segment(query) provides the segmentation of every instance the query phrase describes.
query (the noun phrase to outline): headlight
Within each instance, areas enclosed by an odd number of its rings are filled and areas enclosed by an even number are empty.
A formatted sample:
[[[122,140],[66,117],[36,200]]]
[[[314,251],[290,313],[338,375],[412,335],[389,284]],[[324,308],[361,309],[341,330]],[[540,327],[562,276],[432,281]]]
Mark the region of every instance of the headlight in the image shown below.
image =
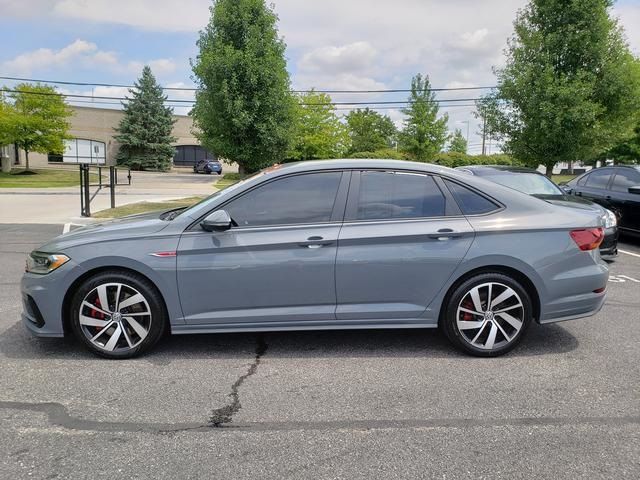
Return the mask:
[[[29,273],[40,274],[47,274],[55,270],[70,260],[65,254],[50,254],[38,252],[32,252],[27,258],[25,271]]]
[[[605,224],[605,228],[611,228],[617,226],[617,219],[615,215],[611,210],[605,209],[605,213],[603,215],[603,219]]]

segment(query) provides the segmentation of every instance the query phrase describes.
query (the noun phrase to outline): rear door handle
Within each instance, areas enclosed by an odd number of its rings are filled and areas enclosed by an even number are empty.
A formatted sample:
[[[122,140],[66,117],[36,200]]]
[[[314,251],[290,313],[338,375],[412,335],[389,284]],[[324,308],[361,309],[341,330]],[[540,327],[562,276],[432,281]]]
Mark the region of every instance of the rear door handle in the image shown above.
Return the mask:
[[[464,233],[454,231],[454,230],[447,228],[438,230],[435,234],[427,234],[428,238],[444,241],[453,238],[461,237]]]
[[[302,247],[313,248],[319,248],[326,245],[330,245],[335,241],[326,239],[320,236],[310,236],[306,241],[298,242],[298,245]]]
[[[580,191],[576,192],[577,197],[578,196],[582,196],[582,192],[578,192]]]
[[[611,196],[607,195],[606,197],[605,195],[605,200],[611,200],[612,198]]]

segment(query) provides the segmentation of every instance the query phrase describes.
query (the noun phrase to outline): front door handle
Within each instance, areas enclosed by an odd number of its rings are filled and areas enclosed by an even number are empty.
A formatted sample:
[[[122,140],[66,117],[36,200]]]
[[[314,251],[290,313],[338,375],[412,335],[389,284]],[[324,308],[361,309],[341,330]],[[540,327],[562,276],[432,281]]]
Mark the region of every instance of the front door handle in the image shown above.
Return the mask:
[[[464,234],[460,233],[448,228],[444,228],[439,230],[434,234],[429,234],[428,237],[432,239],[443,241],[450,240],[448,239],[460,237]]]
[[[306,241],[298,242],[298,245],[302,247],[313,248],[319,248],[326,245],[331,245],[333,242],[333,240],[325,239],[320,236],[312,236],[308,237]]]
[[[580,191],[576,192],[577,197],[578,196],[582,196],[582,192],[578,192]]]
[[[609,195],[607,195],[606,197],[605,195],[605,200],[610,200],[613,198]]]

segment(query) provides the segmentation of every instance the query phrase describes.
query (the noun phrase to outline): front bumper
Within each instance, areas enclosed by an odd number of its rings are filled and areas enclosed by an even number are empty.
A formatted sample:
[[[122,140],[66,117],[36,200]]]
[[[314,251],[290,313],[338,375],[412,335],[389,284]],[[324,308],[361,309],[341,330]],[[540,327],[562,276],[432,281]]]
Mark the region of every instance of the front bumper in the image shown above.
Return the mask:
[[[62,315],[64,298],[69,286],[68,281],[70,271],[79,267],[70,261],[57,270],[47,275],[39,275],[28,273],[24,274],[21,281],[21,290],[23,306],[23,311],[21,316],[23,323],[30,332],[36,336],[43,337],[64,337],[64,331]]]

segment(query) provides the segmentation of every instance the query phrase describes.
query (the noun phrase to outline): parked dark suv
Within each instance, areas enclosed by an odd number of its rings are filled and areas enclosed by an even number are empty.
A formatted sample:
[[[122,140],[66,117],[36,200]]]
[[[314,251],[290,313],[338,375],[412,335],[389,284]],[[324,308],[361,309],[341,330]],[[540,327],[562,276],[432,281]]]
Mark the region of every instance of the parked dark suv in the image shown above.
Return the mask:
[[[587,199],[597,203],[614,212],[618,218],[618,226],[623,233],[640,235],[640,166],[613,166],[594,169],[574,179],[561,187],[566,193]]]

